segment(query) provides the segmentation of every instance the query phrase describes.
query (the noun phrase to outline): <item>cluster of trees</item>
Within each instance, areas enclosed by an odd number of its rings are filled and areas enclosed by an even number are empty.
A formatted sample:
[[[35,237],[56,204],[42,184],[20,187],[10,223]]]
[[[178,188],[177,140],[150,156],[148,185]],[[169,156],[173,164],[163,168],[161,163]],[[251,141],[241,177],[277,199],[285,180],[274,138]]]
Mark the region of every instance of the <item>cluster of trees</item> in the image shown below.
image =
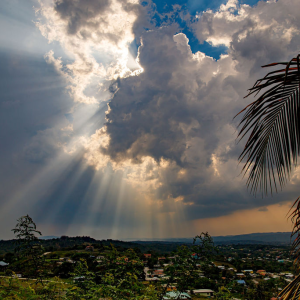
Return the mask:
[[[189,290],[205,288],[215,290],[215,299],[231,299],[242,296],[247,299],[262,300],[270,299],[276,293],[279,286],[284,286],[285,282],[280,279],[265,281],[261,281],[258,285],[253,283],[251,279],[247,280],[247,288],[237,283],[235,279],[230,277],[227,269],[221,271],[210,262],[221,256],[207,232],[195,237],[192,246],[182,245],[177,250],[172,252],[172,264],[163,265],[165,276],[158,281],[145,283],[144,264],[143,256],[139,249],[118,249],[112,244],[108,247],[103,248],[105,255],[101,256],[101,260],[95,263],[95,259],[90,253],[82,252],[72,252],[72,263],[65,261],[58,265],[51,260],[44,258],[59,258],[55,252],[44,255],[44,249],[36,235],[40,235],[32,219],[28,215],[19,219],[15,230],[17,247],[14,257],[13,267],[6,272],[7,276],[0,279],[0,299],[72,299],[76,300],[87,299],[133,299],[162,300],[175,284],[178,293],[178,300],[181,293]],[[27,280],[16,278],[16,271],[21,272]],[[151,265],[151,258],[147,263]]]
[[[88,236],[79,236],[73,237],[63,236],[59,238],[43,239],[40,240],[40,244],[45,248],[45,251],[53,251],[61,249],[68,250],[84,250],[86,244],[92,245],[96,249],[100,250],[112,243],[119,249],[122,250],[130,248],[134,249],[138,249],[142,252],[152,253],[152,252],[161,254],[173,251],[176,251],[177,247],[183,243],[167,242],[128,242],[116,240],[106,239],[108,240],[97,240]],[[9,252],[13,253],[15,246],[15,240],[0,240],[0,256],[5,254]]]
[[[184,245],[174,252],[176,258],[171,265],[166,266],[164,271],[166,275],[159,283],[154,282],[150,284],[144,284],[144,263],[139,256],[140,252],[130,249],[120,252],[112,245],[110,249],[97,265],[93,265],[89,253],[78,253],[73,256],[74,264],[65,262],[58,267],[60,275],[65,272],[67,276],[71,275],[72,280],[65,282],[60,278],[49,278],[50,265],[43,254],[44,250],[37,235],[41,235],[32,219],[28,215],[18,219],[18,224],[13,230],[16,236],[16,255],[17,261],[14,265],[16,269],[7,270],[7,277],[1,279],[0,298],[15,299],[97,299],[101,298],[116,299],[141,299],[158,300],[163,298],[170,287],[175,284],[179,293],[184,291],[193,289],[195,285],[201,287],[208,282],[199,278],[199,265],[200,260],[205,270],[216,250],[211,237],[205,232],[195,238],[192,248]],[[28,281],[18,279],[14,271],[19,271]]]

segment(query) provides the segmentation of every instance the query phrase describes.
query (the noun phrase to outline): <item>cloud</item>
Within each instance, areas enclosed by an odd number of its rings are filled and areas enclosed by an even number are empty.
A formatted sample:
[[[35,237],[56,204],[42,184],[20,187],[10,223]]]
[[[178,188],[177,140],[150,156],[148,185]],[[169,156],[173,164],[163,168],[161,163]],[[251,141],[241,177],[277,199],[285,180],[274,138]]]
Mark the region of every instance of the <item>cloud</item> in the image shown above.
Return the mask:
[[[206,41],[215,46],[224,44],[230,48],[232,57],[239,61],[240,65],[244,67],[250,67],[253,73],[262,65],[272,62],[277,59],[286,59],[298,51],[300,22],[296,12],[300,7],[300,3],[291,0],[283,1],[282,0],[276,1],[258,2],[256,6],[252,7],[245,4],[239,4],[237,0],[230,0],[225,4],[220,6],[220,8],[216,13],[209,10],[197,15],[198,20],[191,25],[199,41]]]
[[[60,130],[56,128],[46,129],[38,132],[35,136],[31,138],[30,142],[24,147],[23,154],[25,159],[31,162],[36,163],[44,163],[57,156],[60,150],[64,150],[66,152],[71,154],[74,150],[70,147],[70,141],[72,137],[73,130],[73,126],[70,124]]]
[[[120,166],[130,174],[129,180],[133,177],[143,185],[150,187],[144,193],[152,194],[154,198],[163,200],[164,211],[173,211],[172,205],[173,201],[181,201],[184,205],[194,207],[199,206],[204,211],[195,213],[195,217],[203,216],[212,213],[211,209],[218,204],[218,199],[212,200],[210,195],[214,185],[219,185],[219,189],[224,189],[225,182],[233,180],[229,177],[225,180],[221,164],[227,162],[230,157],[230,151],[235,145],[234,128],[231,123],[231,113],[239,96],[236,92],[229,88],[226,96],[222,82],[226,77],[235,74],[234,65],[229,57],[224,57],[218,62],[200,53],[193,55],[189,49],[186,37],[182,34],[176,35],[168,29],[148,33],[143,36],[143,43],[139,50],[139,61],[145,72],[135,77],[129,77],[120,81],[120,87],[109,105],[107,116],[108,121],[104,129],[98,131],[87,145],[87,157],[90,163],[103,168],[110,160],[116,169]],[[224,213],[223,207],[216,214]],[[228,211],[233,208],[227,204]],[[231,166],[236,164],[232,159]],[[223,98],[217,96],[223,93]],[[211,70],[209,73],[202,70]]]
[[[136,0],[106,0],[102,1],[90,0],[86,1],[80,0],[73,1],[67,0],[58,0],[53,3],[49,1],[40,1],[40,7],[35,9],[39,18],[36,24],[43,36],[47,38],[50,43],[59,42],[68,55],[72,59],[63,63],[61,57],[56,57],[54,52],[50,51],[46,56],[47,62],[54,65],[58,73],[62,74],[69,83],[68,89],[75,102],[91,104],[109,100],[110,94],[106,91],[110,84],[110,80],[137,74],[126,66],[132,57],[128,49],[135,38],[134,32],[140,30],[147,22],[147,7],[140,6]],[[98,93],[100,89],[102,93]]]
[[[100,1],[94,0],[81,0],[77,1],[63,0],[59,0],[55,2],[54,9],[62,19],[67,21],[67,32],[70,34],[75,34],[82,29],[84,30],[91,29],[86,33],[91,34],[91,30],[97,30],[99,26],[97,23],[97,17],[106,13],[109,8],[111,4],[109,0],[104,0]]]
[[[283,16],[275,20],[273,11],[277,8],[289,13],[292,2],[274,2],[260,3],[256,6],[238,5],[237,1],[229,1],[214,13],[209,11],[200,16],[195,26],[198,37],[216,45],[224,43],[229,46],[228,55],[224,55],[217,61],[199,52],[192,54],[185,34],[176,34],[178,28],[174,25],[166,26],[142,34],[138,55],[139,62],[144,72],[138,75],[121,79],[117,91],[110,103],[105,126],[94,135],[86,145],[88,162],[97,166],[111,162],[117,170],[121,165],[124,171],[130,168],[130,174],[139,174],[142,184],[147,185],[147,176],[141,174],[141,167],[152,175],[147,193],[158,201],[162,201],[162,211],[173,211],[172,203],[179,200],[190,218],[214,217],[227,214],[237,210],[259,207],[281,201],[279,197],[259,199],[254,198],[246,192],[245,183],[239,175],[240,169],[237,165],[237,159],[243,145],[236,145],[236,123],[231,120],[248,102],[241,101],[247,90],[261,72],[257,66],[267,62],[291,55],[296,49],[293,45],[299,42],[297,22],[287,22]],[[287,192],[290,196],[294,194],[293,187]],[[146,167],[150,160],[152,166],[149,171]],[[264,20],[272,20],[271,25]],[[222,41],[221,34],[226,41]]]
[[[150,3],[144,7],[135,1],[108,0],[104,1],[39,1],[36,26],[54,49],[45,51],[41,71],[17,68],[18,72],[11,66],[22,65],[22,59],[14,58],[14,62],[6,66],[18,80],[9,89],[15,93],[4,93],[0,114],[9,126],[1,132],[9,146],[4,154],[15,151],[13,159],[1,163],[9,173],[8,185],[1,192],[1,199],[9,199],[4,208],[6,221],[12,219],[11,215],[30,207],[30,214],[43,216],[51,209],[48,216],[43,219],[45,228],[55,220],[56,231],[61,231],[69,225],[68,232],[79,234],[87,228],[91,233],[101,226],[107,237],[118,237],[131,234],[140,230],[139,236],[166,236],[181,227],[182,235],[189,232],[190,223],[183,229],[186,220],[212,220],[225,222],[235,213],[242,219],[242,210],[258,211],[275,203],[285,203],[296,198],[300,177],[296,171],[284,193],[265,198],[254,198],[246,191],[245,180],[240,176],[241,166],[237,166],[237,159],[243,145],[235,142],[237,120],[231,120],[252,99],[242,100],[248,89],[264,73],[259,66],[269,62],[293,57],[298,50],[300,25],[294,1],[260,2],[254,8],[231,0],[214,12],[208,11],[198,15],[197,20],[186,20],[191,15],[178,6],[166,16],[166,21],[155,28],[154,10],[155,6]],[[214,45],[227,44],[228,53],[215,60],[201,52],[192,53],[186,35],[181,32],[176,13],[182,14],[200,42],[205,41]],[[138,47],[137,59],[128,48]],[[58,54],[57,43],[66,52]],[[28,90],[27,86],[36,89],[36,93]],[[31,105],[23,100],[34,99]],[[61,91],[66,87],[69,97]],[[44,79],[48,71],[52,75]],[[17,73],[25,76],[16,77]],[[264,214],[271,215],[271,210]]]

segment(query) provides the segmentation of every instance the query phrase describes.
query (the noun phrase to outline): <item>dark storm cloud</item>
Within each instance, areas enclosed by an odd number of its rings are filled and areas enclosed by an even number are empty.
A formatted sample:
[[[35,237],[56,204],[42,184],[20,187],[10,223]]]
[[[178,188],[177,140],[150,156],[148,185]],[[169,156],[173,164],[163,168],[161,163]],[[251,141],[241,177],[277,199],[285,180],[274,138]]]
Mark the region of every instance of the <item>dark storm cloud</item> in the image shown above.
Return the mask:
[[[121,5],[123,11],[136,16],[136,19],[132,27],[132,31],[138,40],[141,32],[143,32],[145,28],[150,26],[149,20],[147,14],[149,9],[147,5],[143,6],[137,3],[132,3],[127,0],[116,0],[116,4],[111,0],[55,0],[55,10],[62,20],[67,22],[66,30],[69,35],[79,34],[84,39],[94,39],[96,35],[98,40],[104,38],[116,43],[123,38],[122,28],[120,28],[114,32],[110,30],[109,25],[110,20],[108,14],[113,13],[118,9],[114,5]],[[124,19],[124,23],[126,23],[127,19]]]
[[[201,88],[207,88],[200,76],[193,78],[192,82],[188,82],[195,74],[194,62],[186,57],[186,53],[181,53],[173,39],[173,32],[168,28],[143,35],[143,45],[139,50],[139,63],[144,68],[144,72],[138,76],[128,78],[121,81],[119,90],[110,103],[110,110],[108,114],[107,132],[111,139],[110,145],[106,152],[115,160],[127,158],[136,159],[149,155],[159,162],[161,158],[174,160],[179,166],[188,162],[182,157],[188,146],[188,139],[199,136],[209,139],[213,142],[206,145],[210,149],[215,139],[211,133],[216,128],[212,116],[205,115],[204,98],[201,104],[197,97],[201,97]],[[206,124],[204,128],[197,130],[198,122]],[[197,85],[196,91],[192,86]]]
[[[294,21],[286,24],[284,18],[278,18],[275,22],[271,13],[260,20],[261,11],[268,12],[268,8],[277,3],[260,3],[256,8],[246,7],[247,13],[237,15],[230,10],[233,4],[223,8],[217,17],[211,12],[204,14],[195,26],[200,39],[219,38],[221,28],[229,42],[229,54],[218,61],[203,56],[193,57],[184,35],[180,34],[172,38],[178,28],[170,26],[142,34],[142,45],[139,49],[139,62],[145,71],[138,76],[129,77],[120,81],[119,88],[109,105],[110,109],[107,116],[106,133],[110,138],[108,147],[102,148],[102,152],[118,163],[130,159],[133,164],[138,164],[146,157],[153,157],[159,164],[164,160],[169,162],[169,166],[162,169],[157,178],[160,185],[155,191],[156,198],[164,200],[163,210],[172,212],[172,199],[177,199],[186,205],[185,211],[190,218],[215,217],[231,213],[237,210],[248,209],[292,199],[296,196],[295,186],[290,185],[285,193],[275,197],[255,198],[246,191],[245,182],[238,176],[240,169],[237,165],[238,156],[241,151],[242,144],[236,145],[235,136],[235,129],[238,119],[233,121],[233,117],[252,99],[242,101],[249,87],[262,72],[259,66],[272,60],[279,60],[296,50],[295,46],[300,39],[293,32],[299,30]],[[266,18],[270,23],[266,26]],[[283,11],[288,11],[288,5]],[[281,36],[282,42],[277,42]]]
[[[99,24],[93,20],[96,16],[107,13],[105,12],[110,8],[111,1],[109,0],[56,0],[55,3],[55,9],[62,19],[68,22],[67,28],[69,34],[75,34],[79,31],[84,27],[94,30],[98,28]]]

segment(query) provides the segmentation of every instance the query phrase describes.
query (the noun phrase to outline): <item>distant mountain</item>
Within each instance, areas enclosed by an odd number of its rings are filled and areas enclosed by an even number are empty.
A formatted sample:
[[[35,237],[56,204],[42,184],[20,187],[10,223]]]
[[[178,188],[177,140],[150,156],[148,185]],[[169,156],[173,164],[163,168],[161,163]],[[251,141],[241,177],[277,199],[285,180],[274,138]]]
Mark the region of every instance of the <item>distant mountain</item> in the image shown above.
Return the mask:
[[[278,245],[285,244],[290,244],[290,240],[291,232],[273,232],[269,233],[256,233],[240,235],[217,236],[213,236],[213,241],[214,239],[215,244],[271,244]],[[139,243],[159,242],[170,243],[192,243],[193,238],[170,238],[166,239],[147,239],[135,240],[132,239],[130,240]]]
[[[242,243],[249,242],[257,244],[261,243],[265,243],[269,244],[273,243],[278,244],[276,243],[283,244],[289,244],[291,241],[291,232],[274,232],[270,233],[255,233],[242,235],[220,236],[213,237],[214,241],[217,243]]]

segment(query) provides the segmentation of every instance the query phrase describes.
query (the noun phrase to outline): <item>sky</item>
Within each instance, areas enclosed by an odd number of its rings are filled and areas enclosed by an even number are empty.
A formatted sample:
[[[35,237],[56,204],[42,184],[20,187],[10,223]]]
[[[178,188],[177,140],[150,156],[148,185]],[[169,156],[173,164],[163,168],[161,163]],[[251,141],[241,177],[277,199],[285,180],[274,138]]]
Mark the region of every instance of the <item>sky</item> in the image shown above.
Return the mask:
[[[126,239],[191,237],[207,231],[212,235],[227,235],[260,232],[282,232],[291,230],[291,222],[286,218],[290,207],[299,194],[300,173],[297,169],[293,171],[291,179],[280,193],[266,196],[252,195],[246,187],[246,179],[241,172],[243,164],[237,162],[245,141],[237,142],[239,117],[234,119],[235,115],[254,99],[244,97],[257,79],[267,74],[260,66],[277,61],[287,61],[298,54],[300,41],[300,2],[296,0],[261,1],[251,0],[145,0],[3,0],[0,6],[0,239],[13,238],[11,230],[19,217],[28,214],[33,218],[43,235],[87,235],[100,239]]]

